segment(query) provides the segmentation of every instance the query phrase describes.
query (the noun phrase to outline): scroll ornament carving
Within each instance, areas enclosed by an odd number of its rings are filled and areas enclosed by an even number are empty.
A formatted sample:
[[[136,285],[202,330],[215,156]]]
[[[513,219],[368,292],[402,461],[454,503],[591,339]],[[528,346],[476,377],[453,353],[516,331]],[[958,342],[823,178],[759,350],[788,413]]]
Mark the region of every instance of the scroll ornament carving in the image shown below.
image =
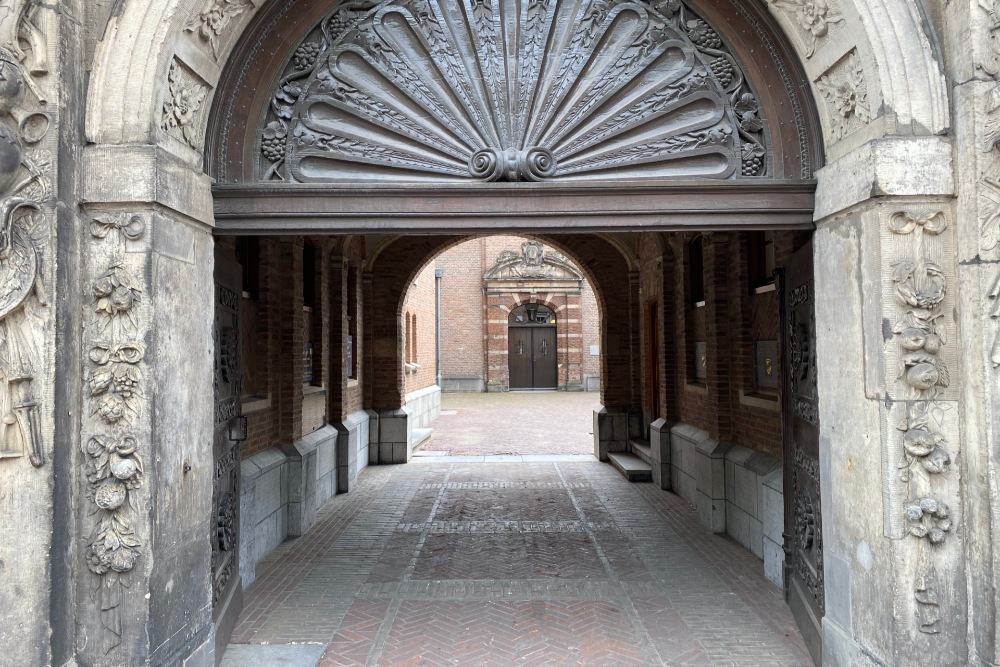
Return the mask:
[[[205,9],[201,12],[186,26],[185,31],[193,34],[210,47],[213,58],[217,60],[219,55],[219,39],[235,18],[252,8],[250,0],[210,0]]]
[[[917,605],[916,611],[918,630],[925,634],[936,634],[940,633],[939,621],[941,620],[941,612],[937,589],[937,574],[933,565],[926,564],[917,576],[914,589],[914,598]]]
[[[663,2],[588,0],[581,5],[549,0],[513,5],[479,1],[467,6],[455,0],[341,3],[295,51],[271,98],[271,112],[260,134],[262,178],[323,183],[370,177],[398,181],[464,179],[491,181],[656,177],[661,178],[758,176],[766,172],[763,122],[758,102],[739,65],[713,28],[677,0]]]
[[[842,22],[845,18],[840,14],[832,10],[825,0],[770,0],[774,5],[793,15],[798,23],[799,27],[806,33],[807,45],[806,58],[811,58],[815,51],[819,39],[828,35],[830,25]]]
[[[196,150],[201,148],[201,138],[197,118],[208,92],[208,87],[199,80],[175,59],[172,63],[169,71],[167,97],[164,102],[161,120],[161,128],[172,136],[183,141]]]
[[[575,266],[561,253],[545,249],[543,245],[536,241],[529,241],[522,244],[521,254],[508,250],[501,251],[495,265],[484,274],[484,280],[525,279],[548,280],[582,280],[583,276]]]
[[[867,90],[861,61],[856,52],[852,52],[842,66],[821,77],[816,83],[816,87],[832,108],[832,136],[837,139],[843,138],[849,131],[854,119],[864,124],[870,122],[871,116],[867,96]]]
[[[104,270],[98,273],[91,283],[93,310],[92,342],[87,357],[90,367],[84,392],[91,400],[91,415],[99,426],[82,446],[87,498],[92,503],[91,512],[97,519],[84,553],[88,569],[98,577],[91,595],[106,631],[105,650],[110,651],[120,644],[123,629],[121,607],[131,583],[131,575],[141,554],[142,543],[133,520],[139,509],[135,494],[140,487],[143,470],[139,438],[135,433],[136,420],[143,410],[143,374],[141,366],[146,354],[137,310],[142,301],[142,284],[126,266],[126,244],[142,239],[147,226],[142,216],[130,214],[105,214],[92,219],[89,228],[90,234],[103,247],[110,260]]]
[[[36,307],[48,305],[41,273],[44,259],[38,240],[47,236],[48,224],[40,208],[51,193],[46,175],[49,161],[47,152],[34,147],[47,133],[51,121],[45,112],[33,110],[46,102],[36,78],[48,73],[44,36],[35,25],[33,15],[38,7],[23,1],[11,3],[0,20],[0,459],[27,455],[34,467],[44,466],[39,399],[35,395],[34,383],[41,368],[37,345],[44,322]]]

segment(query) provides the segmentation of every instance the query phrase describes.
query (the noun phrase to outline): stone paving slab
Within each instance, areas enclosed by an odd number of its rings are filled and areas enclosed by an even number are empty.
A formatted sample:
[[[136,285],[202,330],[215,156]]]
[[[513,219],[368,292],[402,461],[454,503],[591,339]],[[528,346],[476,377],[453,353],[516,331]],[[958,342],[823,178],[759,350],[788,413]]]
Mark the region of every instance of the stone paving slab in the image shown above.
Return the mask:
[[[442,452],[457,456],[559,454],[593,455],[593,411],[600,408],[598,392],[494,392],[490,393],[443,393],[441,400],[442,414],[433,422],[433,434],[417,449],[415,459],[420,459],[421,449],[438,454]]]
[[[232,640],[243,665],[265,665],[252,651],[315,641],[293,666],[376,665],[733,665],[756,667],[808,665],[812,664],[780,592],[763,577],[763,564],[732,540],[712,534],[698,524],[693,508],[677,496],[648,485],[630,484],[608,465],[593,460],[468,463],[448,457],[431,464],[377,467],[363,471],[356,491],[333,499],[321,509],[316,527],[304,537],[289,541],[261,564]]]

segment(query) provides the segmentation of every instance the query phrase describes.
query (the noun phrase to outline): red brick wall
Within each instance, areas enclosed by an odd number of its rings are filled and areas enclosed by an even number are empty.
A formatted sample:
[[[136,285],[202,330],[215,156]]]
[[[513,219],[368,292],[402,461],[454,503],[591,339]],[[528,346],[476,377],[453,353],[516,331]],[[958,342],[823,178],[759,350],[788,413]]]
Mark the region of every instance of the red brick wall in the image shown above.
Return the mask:
[[[744,232],[726,235],[713,235],[704,246],[705,307],[694,308],[690,294],[690,235],[670,234],[667,247],[681,262],[665,256],[663,277],[666,301],[673,306],[665,326],[673,326],[678,333],[674,351],[667,354],[674,364],[674,369],[664,368],[668,378],[672,375],[677,379],[666,388],[665,405],[668,415],[707,431],[715,438],[736,443],[781,458],[780,391],[756,388],[754,372],[754,341],[778,340],[777,372],[781,378],[778,296],[774,291],[754,294],[750,288],[747,266],[748,235]],[[808,239],[808,232],[776,233],[775,258],[778,268]],[[693,371],[693,345],[699,339],[707,342],[708,379],[702,383],[695,382]],[[671,408],[671,390],[678,394],[676,408]],[[647,262],[643,261],[643,281],[646,285]]]
[[[458,244],[439,255],[434,262],[435,267],[442,269],[442,376],[484,376],[485,355],[484,351],[485,317],[482,276],[485,271],[484,262],[488,238],[478,238]]]
[[[442,375],[447,376],[475,376],[505,388],[508,384],[507,359],[507,315],[516,304],[530,299],[530,294],[513,291],[490,297],[484,294],[483,276],[496,262],[502,251],[507,250],[520,254],[522,244],[529,239],[517,236],[500,235],[470,240],[451,247],[436,258],[434,265],[444,271],[442,282],[442,309],[445,315],[442,327]],[[558,350],[560,367],[559,381],[561,386],[581,384],[583,373],[599,375],[600,359],[589,355],[589,345],[599,345],[600,337],[599,311],[593,289],[585,279],[579,295],[566,296],[560,293],[539,293],[536,299],[557,309]],[[547,252],[555,249],[550,245],[546,245]]]
[[[592,285],[588,280],[584,280],[581,288],[580,305],[580,317],[582,321],[583,349],[583,355],[581,371],[583,375],[600,375],[600,356],[591,356],[590,351],[591,346],[597,346],[600,352],[600,321],[601,315]]]
[[[432,262],[425,267],[407,290],[404,306],[403,328],[410,322],[410,332],[404,332],[404,343],[415,333],[412,344],[415,349],[410,355],[415,357],[415,363],[421,367],[414,372],[409,371],[405,373],[405,392],[408,393],[434,385],[436,381],[436,295],[434,266]]]

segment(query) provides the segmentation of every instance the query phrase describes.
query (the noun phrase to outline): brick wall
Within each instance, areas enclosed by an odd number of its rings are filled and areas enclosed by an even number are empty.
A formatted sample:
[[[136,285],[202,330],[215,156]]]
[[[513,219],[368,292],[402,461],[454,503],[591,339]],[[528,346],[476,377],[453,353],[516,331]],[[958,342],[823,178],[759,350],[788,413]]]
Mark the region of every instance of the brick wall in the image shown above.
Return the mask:
[[[695,307],[691,292],[691,235],[670,234],[665,251],[665,262],[674,265],[663,273],[665,300],[673,306],[666,323],[678,332],[673,353],[668,352],[676,370],[664,369],[668,378],[672,374],[677,378],[666,391],[667,415],[707,431],[713,438],[732,442],[781,458],[781,428],[780,407],[781,349],[778,293],[774,291],[755,292],[750,286],[747,259],[749,238],[747,233],[711,234],[704,242],[704,268],[705,306]],[[774,371],[779,379],[779,389],[760,388],[756,384],[754,365],[754,341],[778,341],[778,352],[774,362]],[[775,265],[780,268],[790,255],[808,239],[808,232],[775,234]],[[703,382],[694,378],[694,342],[706,341],[708,376]],[[670,408],[670,390],[677,393],[676,408]],[[647,262],[643,262],[642,282],[646,284]]]
[[[512,284],[512,290],[488,295],[484,293],[483,275],[495,264],[502,251],[510,251],[520,254],[522,244],[529,239],[520,236],[498,235],[462,242],[444,251],[434,261],[435,266],[443,270],[442,289],[442,375],[448,377],[476,377],[496,388],[508,387],[507,346],[507,316],[513,307],[532,298],[530,293],[518,291]],[[559,386],[580,386],[583,374],[600,375],[600,358],[589,356],[590,345],[600,345],[600,315],[592,285],[584,279],[579,294],[567,294],[559,292],[538,292],[535,300],[557,310],[557,333],[559,361]],[[546,251],[555,250],[551,245],[545,245]]]
[[[435,260],[435,267],[443,270],[442,283],[442,376],[484,377],[484,357],[485,315],[482,286],[483,267],[487,238],[479,238],[459,244],[439,255]]]
[[[436,381],[436,304],[435,268],[432,262],[426,266],[412,283],[406,294],[403,319],[404,337],[404,358],[420,368],[408,367],[405,374],[405,392],[408,393],[434,385]],[[406,351],[407,343],[411,346],[412,350]]]

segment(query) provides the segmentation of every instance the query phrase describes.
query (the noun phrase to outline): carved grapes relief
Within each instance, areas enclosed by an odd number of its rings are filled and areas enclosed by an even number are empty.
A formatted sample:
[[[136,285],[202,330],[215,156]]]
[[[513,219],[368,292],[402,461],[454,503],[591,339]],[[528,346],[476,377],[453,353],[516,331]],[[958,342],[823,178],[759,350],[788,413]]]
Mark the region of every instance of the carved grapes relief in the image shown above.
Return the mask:
[[[261,177],[302,182],[333,182],[371,178],[402,181],[472,179],[484,181],[658,177],[732,177],[765,175],[767,154],[760,106],[739,65],[714,29],[679,1],[663,2],[590,0],[580,5],[552,0],[513,5],[478,2],[467,6],[454,0],[409,0],[399,3],[345,3],[338,6],[296,49],[272,95],[271,112],[260,132]]]

